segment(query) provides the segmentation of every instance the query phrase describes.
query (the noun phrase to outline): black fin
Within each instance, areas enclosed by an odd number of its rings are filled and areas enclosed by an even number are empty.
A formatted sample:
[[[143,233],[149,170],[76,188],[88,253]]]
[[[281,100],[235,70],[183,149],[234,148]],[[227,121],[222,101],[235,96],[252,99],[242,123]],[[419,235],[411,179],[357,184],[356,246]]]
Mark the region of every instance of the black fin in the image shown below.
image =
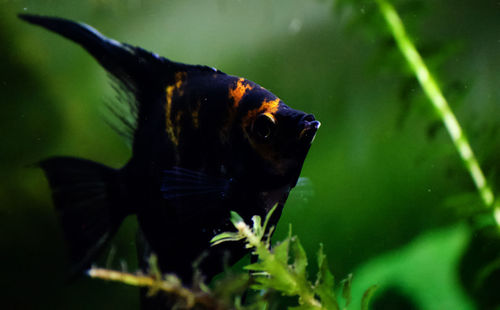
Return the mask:
[[[167,60],[140,48],[131,46],[105,37],[93,28],[87,25],[60,18],[33,15],[19,14],[20,18],[30,23],[41,26],[77,43],[90,53],[100,64],[104,68],[109,72],[116,82],[117,95],[123,97],[121,93],[129,93],[133,94],[132,98],[127,98],[124,105],[119,106],[122,100],[116,104],[109,105],[109,108],[115,118],[112,123],[114,128],[121,134],[125,131],[127,138],[130,142],[130,135],[139,125],[140,102],[141,92],[145,92],[144,88],[151,84],[151,76],[157,76],[156,72],[162,69]],[[115,125],[117,120],[123,123],[120,125]]]
[[[106,101],[106,106],[108,113],[105,118],[106,123],[121,136],[129,147],[132,147],[135,133],[138,126],[137,122],[139,113],[138,112],[138,105],[133,93],[127,90],[122,83],[113,78],[112,86],[114,89],[116,94],[114,100]]]
[[[119,204],[121,200],[119,187],[117,170],[105,166],[91,161],[68,157],[55,157],[40,162],[39,166],[43,169],[51,187],[54,204],[68,245],[70,257],[73,264],[72,269],[73,275],[89,267],[100,251],[117,229],[126,214],[119,209],[125,207]]]
[[[136,87],[138,82],[140,82],[139,78],[144,77],[149,71],[154,70],[156,65],[160,65],[166,60],[152,53],[139,48],[124,44],[106,37],[90,26],[61,18],[24,14],[19,14],[19,18],[33,24],[41,26],[77,43],[90,53],[105,69],[129,87]]]
[[[123,43],[107,38],[90,26],[61,18],[24,14],[18,14],[20,18],[32,24],[38,25],[61,35],[79,44],[93,56],[112,76],[118,83],[116,88],[119,92],[132,93],[134,98],[126,98],[126,106],[116,107],[111,105],[110,110],[115,115],[117,120],[123,122],[122,127],[116,128],[121,135],[129,136],[131,131],[141,127],[142,122],[148,114],[150,103],[158,103],[155,96],[162,96],[166,85],[174,82],[176,73],[180,71],[189,72],[202,72],[223,73],[213,68],[199,65],[190,65],[174,62],[138,47]]]
[[[223,178],[213,177],[201,172],[178,167],[174,167],[173,169],[163,171],[163,178],[161,190],[165,199],[175,199],[190,196],[199,196],[214,195],[219,198],[222,199],[228,195],[230,189],[231,181]]]
[[[207,216],[213,216],[213,212],[224,212],[221,208],[221,202],[229,197],[234,192],[234,181],[222,178],[210,176],[204,173],[183,168],[175,167],[172,170],[164,170],[161,189],[164,199],[169,200],[174,203],[171,205],[175,207],[180,219],[187,222],[192,221],[201,221],[206,220]]]

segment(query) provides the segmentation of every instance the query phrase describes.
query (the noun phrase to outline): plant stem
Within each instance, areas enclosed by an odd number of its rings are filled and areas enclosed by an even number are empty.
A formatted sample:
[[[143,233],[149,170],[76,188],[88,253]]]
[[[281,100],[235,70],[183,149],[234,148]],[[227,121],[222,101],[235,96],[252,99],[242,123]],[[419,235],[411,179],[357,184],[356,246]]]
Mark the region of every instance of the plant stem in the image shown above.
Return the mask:
[[[489,208],[493,208],[493,214],[496,224],[500,227],[500,202],[495,203],[495,197],[482,171],[471,147],[460,125],[442,93],[438,85],[406,32],[403,24],[397,12],[391,4],[385,0],[376,0],[384,18],[400,50],[419,82],[424,91],[443,122],[466,168],[471,176],[484,204]]]
[[[150,275],[134,274],[93,267],[88,271],[88,275],[93,278],[97,278],[105,280],[121,282],[129,285],[141,287],[147,287],[151,289],[153,293],[159,290],[176,296],[185,303],[186,308],[190,309],[199,304],[204,309],[228,309],[209,294],[201,291],[199,292],[195,292],[182,286],[179,279],[175,277],[171,279],[169,279],[168,275],[166,279],[156,278]]]

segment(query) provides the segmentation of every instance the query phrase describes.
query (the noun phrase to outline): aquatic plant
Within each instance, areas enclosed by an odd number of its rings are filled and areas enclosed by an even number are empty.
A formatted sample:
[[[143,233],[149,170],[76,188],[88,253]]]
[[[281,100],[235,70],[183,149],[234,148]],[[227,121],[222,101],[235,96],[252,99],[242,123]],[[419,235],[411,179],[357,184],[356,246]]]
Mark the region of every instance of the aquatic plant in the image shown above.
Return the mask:
[[[419,82],[427,97],[443,123],[451,138],[455,147],[471,177],[479,193],[484,205],[492,210],[493,218],[497,225],[500,226],[500,201],[495,201],[495,196],[484,174],[472,149],[465,133],[454,114],[436,81],[423,60],[412,41],[406,32],[404,25],[395,8],[386,0],[376,0],[385,21],[398,47],[415,76]]]
[[[251,227],[235,212],[231,212],[231,221],[236,229],[236,232],[224,232],[212,238],[212,246],[225,242],[243,242],[245,247],[257,258],[256,262],[245,266],[244,269],[250,271],[250,275],[245,273],[236,275],[230,273],[221,281],[216,281],[212,289],[205,284],[200,276],[195,277],[191,288],[184,287],[178,277],[174,275],[162,275],[157,266],[155,256],[151,257],[149,274],[145,275],[140,273],[133,274],[92,267],[88,273],[91,277],[120,282],[131,285],[149,288],[149,294],[153,295],[161,291],[168,294],[177,301],[179,307],[190,309],[266,309],[267,304],[277,302],[270,299],[283,295],[297,298],[297,305],[293,309],[339,310],[348,308],[352,299],[350,291],[352,275],[337,284],[328,266],[326,257],[321,244],[317,256],[317,263],[318,271],[314,282],[309,281],[307,271],[308,261],[306,253],[297,236],[292,236],[290,227],[288,236],[275,246],[271,247],[270,236],[274,228],[266,229],[274,208],[267,215],[263,224],[259,216],[253,216]],[[368,309],[368,303],[377,286],[370,286],[361,298],[362,309]],[[249,288],[260,291],[249,303],[242,304],[242,296]],[[336,290],[341,292],[341,298],[337,297]]]

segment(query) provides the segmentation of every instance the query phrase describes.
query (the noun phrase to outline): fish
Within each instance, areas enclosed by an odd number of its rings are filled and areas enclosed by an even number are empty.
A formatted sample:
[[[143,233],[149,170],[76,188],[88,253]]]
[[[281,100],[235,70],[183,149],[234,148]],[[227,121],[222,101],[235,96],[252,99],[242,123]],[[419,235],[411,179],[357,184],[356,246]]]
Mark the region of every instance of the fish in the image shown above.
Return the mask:
[[[131,143],[131,157],[123,167],[116,169],[87,159],[57,156],[41,160],[38,165],[44,172],[52,192],[53,203],[66,241],[73,272],[84,272],[102,253],[126,217],[135,215],[138,222],[138,254],[141,262],[146,262],[153,252],[157,257],[159,269],[166,273],[174,273],[187,283],[193,279],[193,263],[201,257],[198,267],[207,280],[224,270],[225,265],[235,263],[249,251],[240,243],[225,243],[211,248],[210,240],[219,233],[234,230],[230,221],[230,210],[239,213],[245,221],[250,222],[253,215],[265,216],[272,208],[276,207],[269,224],[274,227],[278,222],[290,191],[296,186],[303,164],[320,125],[313,115],[291,108],[270,91],[247,79],[230,75],[209,66],[186,64],[172,61],[142,48],[108,38],[88,25],[61,18],[20,13],[19,18],[34,25],[40,26],[80,45],[108,72],[120,92],[128,95],[112,111],[121,124],[115,129]]]

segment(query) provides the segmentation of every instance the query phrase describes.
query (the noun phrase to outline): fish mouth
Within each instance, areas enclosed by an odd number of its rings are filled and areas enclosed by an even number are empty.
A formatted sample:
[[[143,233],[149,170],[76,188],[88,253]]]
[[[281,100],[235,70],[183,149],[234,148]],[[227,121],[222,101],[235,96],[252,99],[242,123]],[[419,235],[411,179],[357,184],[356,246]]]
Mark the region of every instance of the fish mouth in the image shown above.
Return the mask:
[[[321,125],[320,121],[315,120],[313,116],[312,115],[308,115],[303,119],[304,125],[304,126],[299,135],[299,140],[310,144],[313,142],[316,135],[317,131]]]

